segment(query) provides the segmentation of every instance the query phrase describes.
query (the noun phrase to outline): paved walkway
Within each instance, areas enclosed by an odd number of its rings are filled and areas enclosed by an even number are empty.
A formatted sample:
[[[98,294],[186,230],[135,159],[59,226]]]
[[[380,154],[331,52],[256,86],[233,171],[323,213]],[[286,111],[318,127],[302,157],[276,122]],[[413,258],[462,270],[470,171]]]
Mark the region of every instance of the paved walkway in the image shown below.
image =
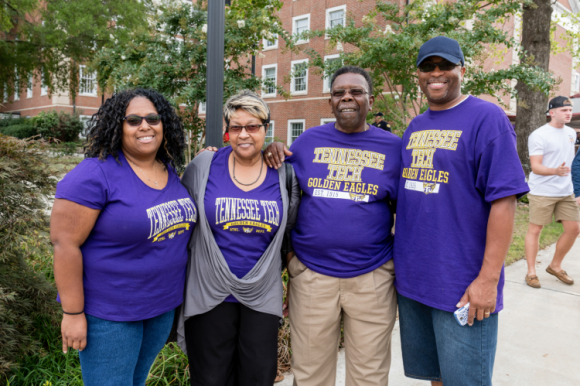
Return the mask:
[[[571,286],[565,284],[545,272],[554,252],[555,245],[539,252],[537,263],[537,273],[542,285],[542,289],[534,289],[527,286],[524,279],[527,269],[525,260],[521,260],[506,268],[506,281],[504,291],[504,310],[500,314],[500,325],[493,381],[494,386],[542,386],[546,385],[569,386],[580,386],[580,237],[565,259],[563,267],[577,283]],[[427,386],[429,383],[404,377],[402,363],[398,322],[393,333],[392,346],[392,365],[390,375],[390,385],[399,386]],[[344,353],[341,349],[339,355],[336,385],[344,386]],[[292,386],[292,374],[287,374],[285,380],[275,386]]]

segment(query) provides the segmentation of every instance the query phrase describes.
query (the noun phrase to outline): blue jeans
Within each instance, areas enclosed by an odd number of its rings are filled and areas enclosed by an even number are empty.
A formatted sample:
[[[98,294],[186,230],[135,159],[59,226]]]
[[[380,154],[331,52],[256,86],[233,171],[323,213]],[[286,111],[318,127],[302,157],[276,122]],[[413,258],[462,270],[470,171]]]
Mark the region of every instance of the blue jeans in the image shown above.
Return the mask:
[[[481,321],[475,320],[472,326],[460,326],[452,313],[433,308],[398,294],[399,319],[403,360],[405,375],[410,378],[434,381],[443,381],[444,386],[491,386],[495,354],[497,345],[498,323],[498,314],[493,314],[488,318]]]
[[[144,386],[150,369],[157,355],[163,347],[169,335],[173,322],[175,311],[171,310],[159,316],[141,321],[127,322],[120,322],[110,321],[87,315],[87,345],[85,349],[79,352],[84,385],[89,386]]]

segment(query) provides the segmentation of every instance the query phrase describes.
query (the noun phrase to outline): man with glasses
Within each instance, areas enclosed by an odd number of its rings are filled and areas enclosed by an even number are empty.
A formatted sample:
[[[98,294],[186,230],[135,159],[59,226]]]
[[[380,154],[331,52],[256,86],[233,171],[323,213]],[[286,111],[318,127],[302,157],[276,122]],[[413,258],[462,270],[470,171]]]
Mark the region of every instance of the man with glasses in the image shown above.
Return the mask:
[[[503,307],[504,262],[512,237],[517,198],[529,191],[517,153],[515,132],[504,112],[494,104],[460,93],[465,70],[463,53],[457,41],[441,36],[427,41],[420,49],[417,61],[419,86],[427,98],[429,109],[411,122],[403,137],[401,177],[398,194],[396,236],[394,255],[404,369],[407,377],[431,381],[433,385],[457,386],[490,385],[497,343],[498,313]],[[463,327],[454,316],[454,312],[469,303],[467,322]]]
[[[393,214],[391,207],[397,196],[400,167],[401,140],[397,136],[365,123],[374,101],[371,78],[366,71],[358,67],[346,66],[336,71],[331,78],[331,96],[329,104],[337,121],[308,129],[293,142],[287,161],[292,163],[303,194],[295,228],[292,232],[292,240],[295,256],[289,260],[289,305],[295,385],[335,386],[337,352],[341,334],[341,317],[344,322],[344,335],[346,350],[346,385],[369,386],[387,385],[391,359],[390,350],[391,335],[396,316],[396,296],[393,284],[394,272],[392,257],[393,237],[391,233]],[[265,150],[266,162],[273,167],[280,167],[286,150],[281,143],[273,143]]]

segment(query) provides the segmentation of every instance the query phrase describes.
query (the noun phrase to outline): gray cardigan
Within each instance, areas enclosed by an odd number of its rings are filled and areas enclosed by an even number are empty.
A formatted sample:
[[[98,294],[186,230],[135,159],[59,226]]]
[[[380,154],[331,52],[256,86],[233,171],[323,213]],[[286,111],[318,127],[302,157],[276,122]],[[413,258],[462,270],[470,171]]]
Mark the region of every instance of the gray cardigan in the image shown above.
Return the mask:
[[[181,181],[195,201],[199,214],[197,223],[188,245],[189,255],[184,301],[179,311],[177,343],[186,354],[186,349],[184,333],[184,322],[190,317],[207,312],[223,302],[226,297],[233,294],[240,303],[254,310],[282,317],[282,299],[281,260],[280,251],[284,234],[289,232],[295,223],[300,197],[300,190],[295,174],[292,179],[292,196],[289,202],[286,186],[286,172],[284,166],[278,169],[283,209],[282,221],[278,230],[271,243],[253,268],[242,278],[237,278],[230,270],[214,238],[205,214],[204,198],[214,152],[204,151],[188,165]]]

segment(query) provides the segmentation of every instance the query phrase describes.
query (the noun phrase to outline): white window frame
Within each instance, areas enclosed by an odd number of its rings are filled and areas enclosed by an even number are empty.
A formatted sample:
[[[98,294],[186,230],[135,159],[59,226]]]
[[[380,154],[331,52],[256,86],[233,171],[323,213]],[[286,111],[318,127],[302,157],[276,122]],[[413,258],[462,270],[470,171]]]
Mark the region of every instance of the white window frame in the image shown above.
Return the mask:
[[[276,34],[272,34],[275,36],[275,40],[273,40],[274,44],[271,46],[267,46],[268,42],[272,42],[272,40],[269,41],[268,39],[264,38],[263,41],[263,51],[278,49],[278,35]]]
[[[27,99],[29,99],[33,97],[33,76],[31,75],[29,75],[27,85]]]
[[[330,25],[330,13],[337,11],[342,10],[344,11],[343,20],[343,26],[346,26],[346,5],[342,5],[335,7],[326,9],[326,18],[325,27],[327,30],[331,28]],[[329,35],[325,35],[325,39],[329,39]]]
[[[296,21],[306,19],[308,20],[307,25],[308,23],[307,31],[310,31],[310,14],[304,14],[302,15],[293,17],[292,20],[292,34],[295,35],[297,34]],[[309,40],[300,40],[295,43],[297,44],[304,44],[309,42]]]
[[[295,91],[295,84],[294,69],[295,65],[302,63],[307,63],[308,65],[309,59],[302,59],[300,60],[291,61],[291,75],[292,73],[291,82],[291,95],[306,95],[308,92],[308,67],[307,65],[305,69],[306,73],[305,78],[305,83],[306,87],[305,90],[297,91]]]
[[[45,96],[48,95],[48,86],[45,85],[44,71],[42,71],[41,74],[41,96]]]
[[[574,93],[578,93],[580,90],[580,73],[573,71],[573,75],[574,79],[573,85],[574,89],[571,91]]]
[[[302,133],[306,130],[305,125],[305,119],[289,119],[287,125],[288,129],[287,134],[287,138],[288,148],[292,143],[293,142],[292,135],[292,124],[295,123],[302,123],[303,129]]]
[[[20,79],[18,75],[17,69],[15,69],[14,88],[14,101],[19,101],[20,99]]]
[[[336,122],[336,118],[321,118],[320,120],[320,124],[321,126],[331,122]]]
[[[271,127],[271,134],[270,138],[267,134],[268,132],[268,130],[266,130],[265,145],[267,145],[273,142],[275,137],[275,121],[270,121],[269,124],[269,130]],[[268,143],[268,139],[271,139],[270,143],[269,141]]]
[[[206,102],[199,102],[199,114],[203,114],[205,115],[207,111],[206,106]]]
[[[332,77],[328,77],[324,76],[323,81],[323,93],[330,93],[331,90],[330,89],[329,85],[327,84],[331,78]],[[326,62],[329,60],[340,58],[340,54],[332,54],[334,55],[329,55],[324,57],[324,62]]]
[[[265,79],[266,77],[266,70],[269,69],[274,69],[274,73],[275,75],[274,79],[277,86],[277,64],[271,64],[269,65],[263,65],[262,68],[262,78]],[[262,97],[265,98],[269,98],[276,97],[277,93],[277,91],[275,88],[273,93],[268,93],[267,87],[265,87],[262,91]]]
[[[88,126],[87,125],[88,121],[93,117],[90,115],[80,115],[79,118],[83,124],[83,128],[79,134],[79,138],[84,139],[88,133],[87,134],[87,130]]]
[[[92,91],[87,92],[86,88],[83,89],[82,80],[83,82],[83,69],[86,69],[86,65],[79,65],[79,95],[84,96],[89,96],[96,97],[97,95],[97,76],[96,71],[92,72],[94,73],[94,77],[91,78],[93,79],[86,78],[84,79],[91,80],[93,83],[93,87]]]

